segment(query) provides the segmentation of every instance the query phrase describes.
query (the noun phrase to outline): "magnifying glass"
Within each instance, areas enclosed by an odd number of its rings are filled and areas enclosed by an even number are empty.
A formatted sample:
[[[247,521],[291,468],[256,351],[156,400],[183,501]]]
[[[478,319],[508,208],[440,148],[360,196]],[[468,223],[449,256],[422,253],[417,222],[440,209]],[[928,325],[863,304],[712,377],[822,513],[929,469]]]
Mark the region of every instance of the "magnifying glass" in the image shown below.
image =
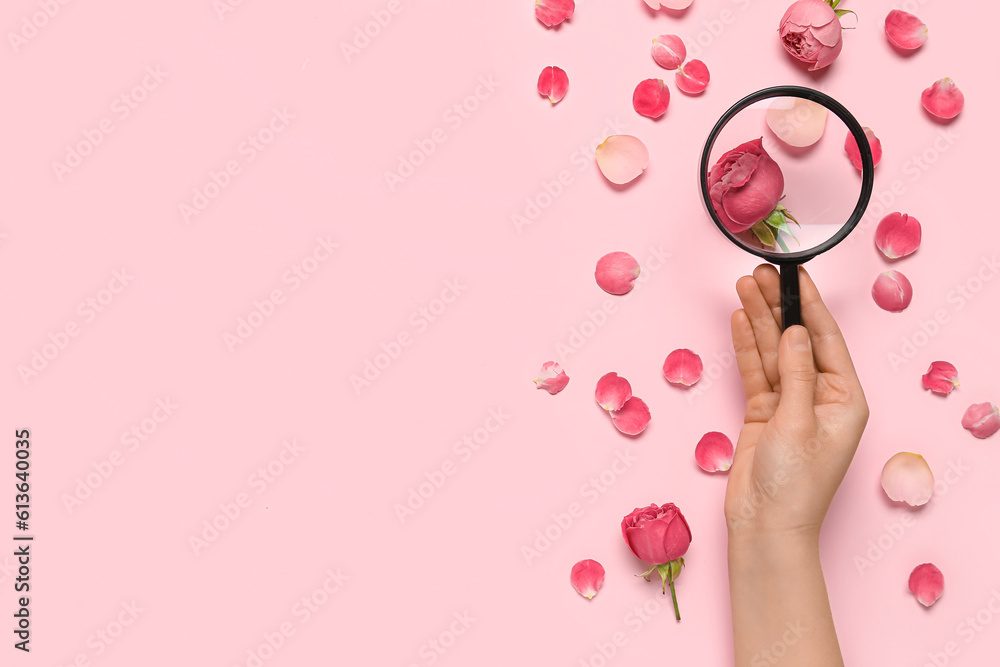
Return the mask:
[[[700,187],[707,211],[723,234],[739,247],[780,267],[782,329],[801,323],[798,266],[837,245],[853,230],[863,216],[873,189],[874,169],[872,153],[863,128],[844,106],[829,96],[814,89],[795,86],[778,86],[755,91],[732,106],[718,121],[709,134],[702,153],[699,168]],[[860,173],[844,148],[851,135],[860,153]]]

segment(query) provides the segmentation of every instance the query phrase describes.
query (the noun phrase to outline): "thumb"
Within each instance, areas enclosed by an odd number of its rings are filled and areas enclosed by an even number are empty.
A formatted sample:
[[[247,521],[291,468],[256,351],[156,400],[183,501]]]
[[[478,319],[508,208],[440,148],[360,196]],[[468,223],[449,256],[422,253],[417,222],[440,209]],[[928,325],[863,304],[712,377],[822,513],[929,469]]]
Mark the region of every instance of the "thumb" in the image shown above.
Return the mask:
[[[780,382],[780,395],[778,411],[793,419],[812,418],[817,377],[817,371],[814,361],[809,333],[803,326],[795,325],[787,329],[780,338],[778,353],[778,367]]]

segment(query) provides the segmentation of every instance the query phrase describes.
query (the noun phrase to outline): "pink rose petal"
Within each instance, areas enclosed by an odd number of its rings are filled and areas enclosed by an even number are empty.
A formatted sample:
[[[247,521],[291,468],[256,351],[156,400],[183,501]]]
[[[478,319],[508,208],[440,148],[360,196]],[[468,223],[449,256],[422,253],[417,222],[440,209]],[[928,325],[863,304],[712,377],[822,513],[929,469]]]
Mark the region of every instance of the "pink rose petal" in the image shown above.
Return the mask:
[[[849,130],[845,142],[845,150],[851,162],[859,171],[863,171],[863,167],[860,150],[854,135]],[[882,156],[882,149],[881,142],[870,128],[864,127],[864,131],[872,152],[873,168],[879,164]]]
[[[891,10],[885,20],[885,32],[888,39],[896,47],[906,50],[915,50],[924,44],[928,37],[928,27],[917,17],[902,10]]]
[[[573,16],[575,8],[575,0],[536,0],[535,5],[535,15],[538,20],[548,27],[552,27]]]
[[[921,101],[925,109],[934,116],[944,119],[951,119],[958,115],[964,107],[964,96],[952,79],[946,77],[939,80],[923,91]]]
[[[622,409],[624,405],[632,396],[632,391],[629,382],[624,378],[617,375],[617,373],[611,372],[601,377],[597,384],[595,395],[596,400],[605,410],[614,411]]]
[[[633,107],[637,113],[652,118],[657,118],[663,115],[669,106],[670,96],[669,90],[662,79],[646,79],[638,84],[634,90],[633,97]]]
[[[696,461],[701,468],[707,472],[728,471],[732,465],[734,453],[734,445],[726,435],[719,432],[708,432],[700,439],[695,448],[695,455]]]
[[[921,604],[928,607],[942,596],[944,584],[943,574],[934,564],[924,563],[914,568],[909,577],[908,584],[909,589]]]
[[[633,288],[634,282],[640,273],[640,266],[634,258],[626,252],[616,251],[605,255],[598,260],[595,272],[596,282],[603,290],[611,294],[618,295],[626,294]]]
[[[568,77],[565,71],[556,66],[550,66],[543,69],[539,76],[537,86],[539,94],[547,96],[552,104],[556,104],[563,99],[568,89]]]
[[[911,254],[916,251],[920,244],[922,231],[920,223],[916,218],[900,212],[892,212],[884,217],[878,224],[875,234],[875,243],[882,254],[889,259],[897,259]]]
[[[642,432],[646,427],[651,419],[650,411],[644,400],[634,396],[627,400],[620,410],[610,412],[615,427],[620,431],[628,435],[636,435]]]
[[[934,479],[932,471],[924,458],[918,454],[906,452],[900,452],[891,457],[884,466],[882,471],[881,482],[884,491],[891,500],[898,502],[904,502],[911,506],[920,506],[926,504],[933,496]]]
[[[879,274],[872,288],[872,295],[877,305],[884,310],[897,313],[907,308],[912,299],[912,286],[906,277],[898,271],[890,270]]]
[[[603,175],[611,182],[618,185],[623,185],[637,178],[646,168],[649,162],[649,151],[640,139],[630,135],[612,135],[599,145],[595,151],[596,161]]]
[[[940,395],[948,395],[955,387],[959,386],[957,371],[956,367],[952,363],[941,361],[936,361],[931,364],[928,370],[922,377],[922,384],[924,388]]]
[[[538,378],[534,379],[533,381],[538,389],[544,389],[553,395],[563,390],[567,385],[569,381],[569,377],[556,361],[547,361],[542,366]]]
[[[678,349],[673,351],[667,356],[663,366],[663,372],[665,377],[669,382],[686,386],[694,385],[700,379],[703,369],[703,363],[699,355],[688,349]]]
[[[663,34],[654,39],[651,54],[655,62],[660,66],[669,70],[676,70],[683,63],[686,56],[686,48],[681,38],[676,35],[668,34]]]
[[[647,5],[652,9],[656,10],[664,8],[676,11],[683,10],[690,6],[694,0],[644,0]]]
[[[675,82],[679,90],[687,94],[692,95],[699,94],[705,90],[710,80],[710,74],[706,65],[701,60],[691,60],[682,66],[678,67],[675,77]]]
[[[593,598],[604,584],[605,574],[605,570],[599,562],[589,559],[578,561],[572,568],[570,580],[572,585],[579,594],[587,598],[588,600]]]
[[[974,437],[982,439],[988,437],[1000,430],[1000,408],[990,403],[972,404],[965,413],[962,419],[962,426],[971,432]]]
[[[823,105],[798,97],[776,98],[770,105],[766,113],[766,124],[778,138],[789,146],[804,147],[813,145],[821,138],[824,132],[829,112]]]

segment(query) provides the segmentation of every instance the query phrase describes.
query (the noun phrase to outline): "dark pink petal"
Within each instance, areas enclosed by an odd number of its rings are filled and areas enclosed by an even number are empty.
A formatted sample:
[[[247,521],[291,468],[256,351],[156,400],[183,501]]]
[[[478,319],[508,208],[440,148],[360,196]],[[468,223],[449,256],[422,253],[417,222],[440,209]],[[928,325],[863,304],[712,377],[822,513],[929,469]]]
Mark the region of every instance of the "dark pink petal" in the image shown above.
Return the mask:
[[[605,291],[611,294],[618,295],[626,294],[633,288],[634,282],[640,273],[640,266],[634,258],[626,252],[616,251],[605,255],[600,258],[596,266],[595,277],[598,285]]]
[[[538,20],[548,27],[552,27],[573,16],[575,5],[575,0],[536,0],[535,5],[535,15]]]
[[[673,351],[667,356],[663,365],[663,374],[670,383],[690,386],[694,384],[700,379],[703,369],[703,363],[699,355],[688,349],[678,349]]]
[[[964,96],[952,79],[946,77],[939,80],[923,91],[921,101],[925,109],[934,116],[944,119],[951,119],[958,115],[964,107]]]
[[[814,145],[824,134],[829,112],[825,106],[812,101],[797,97],[776,98],[770,105],[766,113],[766,121],[768,126],[781,141],[793,147],[804,147]]]
[[[618,185],[622,185],[635,179],[645,170],[649,162],[649,151],[640,139],[630,135],[612,135],[597,147],[595,153],[597,163],[603,175],[611,182]]]
[[[679,90],[687,94],[699,94],[705,90],[710,80],[710,75],[707,67],[701,60],[691,60],[684,65],[679,67],[675,76],[675,82]]]
[[[909,577],[908,584],[909,589],[920,603],[928,607],[941,597],[944,585],[943,574],[934,564],[924,563],[914,568]]]
[[[928,35],[927,26],[917,17],[902,10],[891,10],[885,20],[885,32],[888,39],[893,45],[905,50],[917,49],[926,42]]]
[[[933,474],[926,461],[921,455],[908,452],[900,452],[891,457],[884,466],[881,477],[881,483],[885,492],[890,499],[897,502],[904,502],[911,506],[920,506],[926,504],[933,496],[934,480]]]
[[[990,403],[980,403],[969,406],[962,419],[962,426],[971,432],[975,437],[983,439],[988,437],[1000,430],[1000,408]]]
[[[921,225],[916,218],[900,212],[894,212],[887,215],[879,222],[875,234],[875,243],[882,254],[889,259],[897,259],[911,254],[919,247],[921,240]]]
[[[652,118],[657,118],[663,115],[669,106],[670,96],[669,90],[662,79],[647,79],[639,83],[636,87],[633,94],[633,107],[637,113]]]
[[[900,312],[908,306],[912,299],[912,286],[906,277],[898,271],[892,270],[880,273],[872,288],[872,295],[877,305],[884,310],[891,312]]]
[[[624,405],[632,396],[632,392],[629,382],[624,378],[617,375],[617,373],[611,372],[601,377],[597,384],[595,395],[596,400],[605,410],[612,411],[620,410]]]
[[[732,465],[734,453],[734,445],[726,435],[719,432],[709,432],[702,437],[696,445],[695,454],[696,461],[701,468],[707,472],[728,471]]]
[[[565,372],[556,361],[548,361],[543,364],[538,377],[534,381],[536,388],[545,390],[553,395],[563,390],[569,382],[569,378]]]
[[[936,394],[943,395],[949,394],[955,387],[959,385],[957,371],[956,367],[952,363],[941,361],[934,361],[931,365],[926,373],[922,376],[922,384],[924,388],[929,390]]]
[[[589,559],[578,561],[574,566],[572,567],[570,580],[572,585],[578,593],[588,599],[592,599],[604,584],[605,574],[605,570],[599,562]]]
[[[859,147],[852,133],[849,130],[845,142],[845,150],[852,163],[859,171],[863,171],[863,166]],[[864,127],[864,131],[872,152],[873,163],[873,167],[878,165],[882,156],[882,149],[881,142],[870,128]]]
[[[674,70],[678,68],[686,57],[686,48],[681,38],[676,35],[668,34],[663,34],[654,39],[651,54],[655,62],[662,67],[669,70]]]
[[[538,79],[538,92],[542,95],[547,96],[552,104],[555,104],[562,100],[568,89],[568,77],[565,71],[556,66],[551,66],[543,69]]]
[[[685,9],[692,4],[693,0],[644,0],[647,5],[652,9],[657,10],[663,8],[665,8],[676,11]]]
[[[615,427],[620,431],[628,435],[636,435],[642,432],[646,427],[651,419],[650,411],[644,400],[634,396],[627,400],[620,410],[610,412]]]

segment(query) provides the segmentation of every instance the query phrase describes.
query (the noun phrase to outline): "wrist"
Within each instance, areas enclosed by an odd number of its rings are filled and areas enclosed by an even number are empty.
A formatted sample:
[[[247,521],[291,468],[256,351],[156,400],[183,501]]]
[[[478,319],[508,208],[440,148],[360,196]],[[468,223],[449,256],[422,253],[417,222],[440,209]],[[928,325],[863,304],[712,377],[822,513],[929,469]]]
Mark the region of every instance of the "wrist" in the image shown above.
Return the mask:
[[[728,551],[730,564],[739,566],[744,564],[757,569],[763,565],[770,567],[780,567],[800,563],[819,562],[819,529],[811,529],[777,530],[744,526],[737,530],[730,530],[728,537]]]

